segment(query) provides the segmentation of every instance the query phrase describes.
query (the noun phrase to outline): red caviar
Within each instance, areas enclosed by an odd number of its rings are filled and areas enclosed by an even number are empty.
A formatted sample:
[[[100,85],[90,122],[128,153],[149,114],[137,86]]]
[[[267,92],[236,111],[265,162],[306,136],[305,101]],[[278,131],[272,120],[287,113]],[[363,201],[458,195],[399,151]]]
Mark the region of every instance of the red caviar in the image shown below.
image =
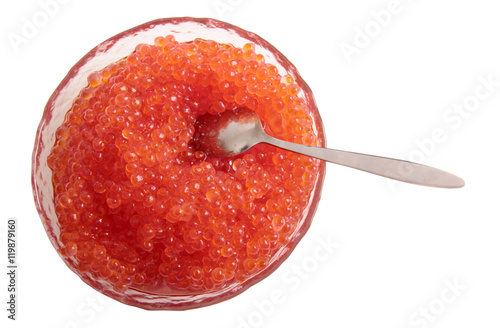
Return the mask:
[[[323,174],[324,164],[317,160],[263,144],[256,146],[240,156],[232,158],[211,158],[191,145],[196,118],[206,114],[214,115],[246,106],[260,116],[268,133],[280,139],[312,145],[324,145],[316,111],[303,101],[304,89],[290,75],[282,76],[275,65],[267,63],[251,41],[240,47],[199,38],[179,43],[174,35],[158,36],[152,44],[139,44],[131,54],[88,76],[88,85],[82,89],[67,111],[64,121],[55,131],[55,141],[47,158],[47,166],[51,169],[60,253],[86,281],[98,282],[109,295],[144,294],[188,297],[204,294],[235,293],[258,276],[268,272],[295,244],[307,222]],[[163,308],[185,308],[201,306],[190,301],[174,302]],[[125,302],[147,308],[162,308],[155,306]]]

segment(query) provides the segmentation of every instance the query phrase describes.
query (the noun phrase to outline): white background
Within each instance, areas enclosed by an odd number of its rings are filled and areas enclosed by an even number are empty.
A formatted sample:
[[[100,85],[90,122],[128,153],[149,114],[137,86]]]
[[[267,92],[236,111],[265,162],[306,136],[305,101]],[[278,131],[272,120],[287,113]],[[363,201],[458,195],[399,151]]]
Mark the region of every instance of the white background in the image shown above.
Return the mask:
[[[60,0],[50,15],[44,14],[44,4],[55,0],[2,1],[0,6],[1,44],[0,56],[1,152],[0,238],[1,242],[0,319],[2,327],[100,327],[305,327],[313,325],[324,327],[500,327],[499,210],[498,206],[500,118],[500,21],[495,1],[367,0],[318,1],[262,0],[132,1]],[[236,298],[207,308],[180,312],[150,312],[130,307],[101,296],[66,268],[50,244],[35,210],[30,183],[31,155],[36,129],[46,102],[72,65],[94,46],[121,31],[153,19],[176,16],[214,17],[259,34],[283,52],[295,65],[314,93],[324,121],[329,147],[420,161],[458,174],[468,183],[464,189],[446,190],[407,185],[343,167],[328,165],[323,196],[311,229],[288,260],[275,273]],[[18,219],[18,321],[7,320],[6,233],[6,221],[10,216]],[[38,19],[39,28],[31,35],[23,35],[23,26]],[[337,246],[328,254],[322,246],[330,241]],[[24,43],[16,45],[9,41],[15,36],[24,38]],[[465,103],[469,109],[460,114],[452,111]],[[490,93],[480,82],[481,78],[492,83]],[[341,48],[353,51],[349,56]],[[476,90],[482,99],[477,102]]]

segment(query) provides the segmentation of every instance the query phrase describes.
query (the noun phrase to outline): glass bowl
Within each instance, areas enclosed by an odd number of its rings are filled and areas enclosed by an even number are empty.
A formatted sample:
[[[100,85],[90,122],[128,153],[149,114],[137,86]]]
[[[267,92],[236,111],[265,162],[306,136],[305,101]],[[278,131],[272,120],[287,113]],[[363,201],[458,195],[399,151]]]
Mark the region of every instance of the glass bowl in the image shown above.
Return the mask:
[[[230,44],[236,47],[243,47],[249,43],[255,44],[255,54],[261,54],[266,63],[272,64],[277,68],[279,76],[288,81],[293,81],[298,88],[295,93],[309,113],[307,119],[311,122],[316,138],[312,142],[319,147],[325,145],[322,122],[311,91],[290,61],[270,44],[255,34],[224,22],[212,19],[183,17],[160,19],[146,23],[123,32],[106,40],[93,49],[73,66],[49,99],[37,131],[32,161],[32,183],[35,203],[44,227],[52,244],[68,267],[90,286],[110,297],[126,304],[150,310],[184,310],[213,304],[235,296],[269,275],[287,258],[308,229],[319,201],[324,175],[325,166],[323,162],[316,161],[318,169],[314,178],[314,185],[307,199],[307,204],[287,244],[282,246],[272,257],[267,265],[248,276],[242,281],[231,281],[220,288],[201,293],[186,291],[143,290],[132,283],[127,289],[116,288],[113,284],[91,271],[82,270],[78,259],[74,256],[68,256],[65,246],[61,239],[61,225],[56,214],[56,201],[53,183],[53,171],[48,167],[47,159],[56,141],[56,131],[63,123],[67,113],[82,90],[89,84],[88,76],[131,54],[139,44],[154,44],[156,37],[161,36],[173,35],[178,42],[188,42],[197,39],[213,40],[219,43]],[[267,145],[257,149],[266,150]],[[293,139],[288,141],[301,142]]]

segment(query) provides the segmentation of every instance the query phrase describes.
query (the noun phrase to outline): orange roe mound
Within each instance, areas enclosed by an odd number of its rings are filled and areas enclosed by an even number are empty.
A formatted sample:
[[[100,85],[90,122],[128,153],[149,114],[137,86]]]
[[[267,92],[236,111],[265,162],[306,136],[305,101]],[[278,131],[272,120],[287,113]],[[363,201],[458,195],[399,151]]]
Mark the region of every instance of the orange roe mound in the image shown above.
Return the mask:
[[[56,135],[56,140],[47,159],[48,166],[53,172],[52,181],[63,256],[72,260],[81,274],[111,286],[119,293],[125,293],[128,289],[160,295],[194,295],[231,288],[255,277],[281,256],[300,227],[311,203],[321,169],[320,161],[263,144],[256,146],[240,156],[232,158],[214,158],[194,149],[191,143],[196,119],[205,113],[213,115],[243,107],[253,110],[260,116],[268,133],[280,139],[311,145],[322,145],[314,126],[314,115],[299,97],[302,90],[290,76],[280,76],[276,67],[265,62],[264,57],[255,53],[255,46],[249,43],[240,48],[203,39],[180,43],[170,36],[156,38],[154,45],[141,44],[127,57],[89,75],[88,84],[74,101]]]

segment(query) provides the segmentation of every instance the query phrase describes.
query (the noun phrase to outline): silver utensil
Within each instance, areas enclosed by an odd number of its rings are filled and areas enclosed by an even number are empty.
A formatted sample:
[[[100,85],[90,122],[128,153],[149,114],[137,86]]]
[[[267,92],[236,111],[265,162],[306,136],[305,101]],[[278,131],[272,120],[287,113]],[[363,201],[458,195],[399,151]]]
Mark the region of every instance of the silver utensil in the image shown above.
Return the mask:
[[[229,157],[237,155],[247,150],[258,143],[266,143],[281,148],[327,161],[333,163],[353,168],[381,176],[409,183],[426,186],[445,188],[459,188],[465,185],[464,180],[452,174],[436,168],[408,161],[346,151],[302,145],[285,141],[272,137],[265,133],[259,117],[255,112],[244,109],[233,111],[226,111],[220,116],[206,115],[196,123],[195,142],[197,148],[203,150],[208,156],[223,157]]]

